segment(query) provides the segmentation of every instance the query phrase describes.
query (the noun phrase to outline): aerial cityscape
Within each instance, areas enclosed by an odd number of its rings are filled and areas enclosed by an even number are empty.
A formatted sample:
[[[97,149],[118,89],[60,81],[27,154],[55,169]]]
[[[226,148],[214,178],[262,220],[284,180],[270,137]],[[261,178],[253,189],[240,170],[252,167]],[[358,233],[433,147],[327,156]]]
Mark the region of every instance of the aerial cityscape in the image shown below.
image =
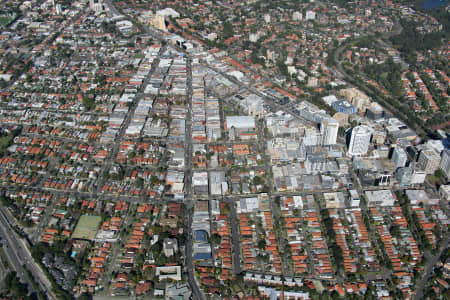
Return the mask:
[[[450,299],[450,63],[450,2],[445,0],[184,0],[9,0],[0,2],[0,299],[156,299],[179,300],[227,299],[231,300],[398,299]]]

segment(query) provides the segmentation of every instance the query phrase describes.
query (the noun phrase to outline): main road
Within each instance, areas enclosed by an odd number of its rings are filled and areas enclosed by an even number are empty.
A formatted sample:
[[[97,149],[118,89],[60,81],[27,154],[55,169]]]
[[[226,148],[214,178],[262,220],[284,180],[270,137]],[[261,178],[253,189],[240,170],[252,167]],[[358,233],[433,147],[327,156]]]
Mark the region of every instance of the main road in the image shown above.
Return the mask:
[[[14,267],[21,279],[30,284],[30,279],[28,279],[24,267],[28,269],[41,290],[46,294],[49,299],[57,299],[52,290],[52,285],[51,283],[41,269],[33,259],[27,246],[23,240],[19,238],[12,227],[9,222],[10,217],[9,214],[3,206],[0,206],[0,233],[8,244],[6,251],[11,263]],[[32,288],[31,283],[28,287]]]
[[[198,285],[195,276],[195,268],[193,258],[192,220],[194,205],[194,201],[192,198],[192,141],[192,84],[192,59],[188,56],[186,61],[187,83],[187,104],[188,108],[186,113],[185,136],[185,189],[186,217],[184,230],[185,240],[185,267],[188,277],[188,281],[195,299],[203,300],[205,298]]]

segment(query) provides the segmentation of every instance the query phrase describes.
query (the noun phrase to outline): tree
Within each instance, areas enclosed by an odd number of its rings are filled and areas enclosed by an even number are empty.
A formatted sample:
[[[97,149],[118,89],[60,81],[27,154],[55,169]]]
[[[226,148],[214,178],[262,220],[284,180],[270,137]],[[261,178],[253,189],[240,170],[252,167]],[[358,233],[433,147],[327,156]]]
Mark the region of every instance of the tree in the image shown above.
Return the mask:
[[[278,60],[277,61],[277,66],[281,74],[287,77],[289,77],[290,76],[288,70],[288,69],[284,62],[280,59]]]
[[[257,176],[256,175],[253,179],[254,186],[255,185],[260,185],[264,183],[264,181],[261,177]]]
[[[449,34],[445,32],[435,32],[423,34],[417,30],[417,24],[414,22],[402,20],[401,25],[403,29],[401,33],[398,35],[391,37],[391,42],[397,47],[408,63],[415,64],[416,62],[416,51],[423,51],[438,48],[442,45],[442,38]]]
[[[0,157],[1,157],[5,154],[7,149],[13,142],[14,137],[20,133],[15,131],[7,134],[1,133],[0,134]]]
[[[78,300],[92,300],[93,298],[91,294],[87,292],[86,292],[82,294],[78,297]]]
[[[262,240],[259,240],[258,244],[258,248],[262,250],[264,250],[266,247],[266,243],[265,239],[260,239]]]
[[[150,181],[152,185],[153,185],[159,182],[159,180],[157,176],[152,175],[150,178]]]
[[[233,26],[229,21],[225,21],[223,25],[223,29],[224,39],[226,39],[233,36],[234,35]]]
[[[140,177],[136,179],[136,187],[138,188],[142,188],[144,184],[144,182],[143,178]]]
[[[91,97],[87,97],[83,98],[83,105],[84,105],[86,110],[89,111],[93,109],[94,108],[95,100]]]
[[[5,290],[15,298],[17,299],[20,298],[24,298],[26,297],[28,293],[28,289],[27,285],[20,283],[20,279],[15,271],[14,271],[7,274],[4,280],[4,286]]]
[[[219,234],[215,233],[212,236],[212,240],[214,244],[218,245],[220,244],[221,238]]]
[[[14,205],[14,200],[13,200],[9,197],[4,196],[0,196],[0,200],[3,206],[8,207],[12,205],[13,203]]]

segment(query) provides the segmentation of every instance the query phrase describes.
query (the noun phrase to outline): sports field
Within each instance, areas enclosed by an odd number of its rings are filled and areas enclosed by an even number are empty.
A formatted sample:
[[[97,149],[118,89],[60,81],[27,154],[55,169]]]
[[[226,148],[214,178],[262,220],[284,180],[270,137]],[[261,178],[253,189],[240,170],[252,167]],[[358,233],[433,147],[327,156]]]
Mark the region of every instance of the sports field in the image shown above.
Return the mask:
[[[72,238],[77,239],[81,239],[92,240],[94,239],[101,221],[101,217],[97,216],[94,216],[84,215],[82,216],[81,216],[73,234],[72,233]]]

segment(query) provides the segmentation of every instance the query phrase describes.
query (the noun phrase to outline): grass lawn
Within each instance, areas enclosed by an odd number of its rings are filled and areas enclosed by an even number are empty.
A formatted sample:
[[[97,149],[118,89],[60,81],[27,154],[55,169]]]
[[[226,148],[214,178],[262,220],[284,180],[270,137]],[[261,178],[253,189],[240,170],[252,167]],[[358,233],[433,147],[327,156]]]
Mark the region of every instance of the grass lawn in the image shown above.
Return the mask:
[[[0,16],[0,26],[3,27],[4,27],[11,22],[12,18],[8,16]]]
[[[101,221],[101,217],[99,216],[94,216],[84,215],[82,216],[81,216],[76,228],[72,235],[72,238],[77,239],[83,239],[92,240],[94,239]]]

